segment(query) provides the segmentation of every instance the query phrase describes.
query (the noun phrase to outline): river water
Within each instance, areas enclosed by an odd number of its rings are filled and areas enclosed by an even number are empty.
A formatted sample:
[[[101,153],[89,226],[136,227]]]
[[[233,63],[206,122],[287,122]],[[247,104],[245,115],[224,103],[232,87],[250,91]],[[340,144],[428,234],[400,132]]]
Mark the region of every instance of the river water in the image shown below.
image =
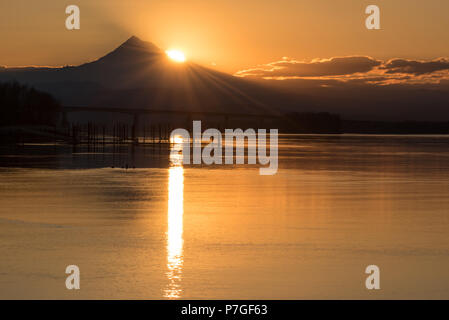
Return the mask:
[[[290,135],[281,137],[279,148],[279,170],[274,176],[260,176],[257,165],[181,166],[170,154],[169,146],[161,145],[76,147],[57,145],[28,145],[2,148],[0,152],[0,298],[77,299],[333,299],[449,298],[449,136]],[[81,290],[67,290],[65,286],[67,265],[76,265],[80,268]],[[367,290],[365,268],[373,264],[380,268],[380,290]]]

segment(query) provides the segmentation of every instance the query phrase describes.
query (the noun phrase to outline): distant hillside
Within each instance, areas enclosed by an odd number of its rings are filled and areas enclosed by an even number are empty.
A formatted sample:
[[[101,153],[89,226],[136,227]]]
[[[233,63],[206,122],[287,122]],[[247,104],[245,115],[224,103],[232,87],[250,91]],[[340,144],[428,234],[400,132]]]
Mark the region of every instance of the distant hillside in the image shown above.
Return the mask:
[[[145,108],[157,110],[179,110],[266,114],[277,114],[292,110],[297,110],[302,108],[297,97],[281,94],[280,91],[260,84],[223,73],[189,62],[181,64],[175,63],[168,59],[165,53],[153,44],[132,36],[116,49],[98,60],[75,67],[53,68],[45,68],[1,69],[0,74],[0,81],[14,80],[31,85],[54,95],[65,105],[74,106],[92,106]]]
[[[319,80],[292,79],[288,80],[268,80],[243,78],[216,71],[191,62],[175,63],[169,59],[164,52],[152,43],[143,41],[135,37],[131,37],[117,48],[99,59],[79,66],[70,66],[59,68],[40,68],[36,67],[14,68],[0,68],[0,81],[15,81],[32,86],[39,90],[50,93],[65,106],[90,106],[180,111],[223,112],[252,114],[285,115],[293,113],[320,113],[324,112],[341,115],[341,119],[379,121],[449,121],[449,83],[436,86],[421,84],[406,85],[400,84],[380,85],[335,81],[327,84]],[[111,117],[118,118],[117,113]]]

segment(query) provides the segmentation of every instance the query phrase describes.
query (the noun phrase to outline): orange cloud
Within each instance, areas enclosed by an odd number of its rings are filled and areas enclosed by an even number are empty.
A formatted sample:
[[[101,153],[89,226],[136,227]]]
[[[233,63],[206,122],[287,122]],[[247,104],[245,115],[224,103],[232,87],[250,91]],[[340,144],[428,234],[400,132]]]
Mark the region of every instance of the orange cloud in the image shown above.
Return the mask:
[[[345,75],[363,72],[367,72],[380,65],[382,62],[367,56],[349,56],[347,57],[335,57],[328,59],[315,59],[310,62],[299,61],[285,57],[281,60],[263,65],[253,68],[239,71],[234,75],[244,77],[248,76],[267,77],[311,77],[324,76]]]
[[[401,59],[398,58],[389,60],[385,62],[368,56],[349,56],[345,57],[334,57],[327,59],[315,59],[309,62],[301,61],[285,57],[281,60],[239,71],[234,76],[256,78],[274,80],[284,80],[299,79],[313,81],[320,80],[321,85],[325,85],[328,81],[331,85],[339,82],[344,83],[380,85],[399,84],[415,84],[430,83],[437,84],[449,79],[449,59],[445,58],[441,58],[429,61]]]
[[[445,58],[440,58],[430,61],[424,61],[401,59],[393,59],[384,64],[380,69],[387,71],[385,72],[391,74],[394,73],[401,73],[421,75],[436,72],[436,71],[449,70],[449,59]]]

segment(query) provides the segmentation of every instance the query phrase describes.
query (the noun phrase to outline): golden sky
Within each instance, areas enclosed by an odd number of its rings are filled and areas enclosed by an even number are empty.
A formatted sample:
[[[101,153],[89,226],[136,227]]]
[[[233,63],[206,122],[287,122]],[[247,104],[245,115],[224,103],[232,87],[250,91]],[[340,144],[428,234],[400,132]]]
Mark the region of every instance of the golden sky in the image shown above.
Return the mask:
[[[184,51],[188,59],[230,73],[260,64],[268,63],[286,57],[301,60],[353,55],[369,56],[384,60],[396,57],[414,59],[432,59],[449,56],[449,1],[445,0],[287,0],[157,0],[130,0],[126,1],[110,0],[42,0],[38,1],[17,0],[0,2],[0,65],[12,66],[35,65],[75,65],[96,59],[115,48],[132,35],[152,42],[163,49],[176,48]],[[79,5],[81,12],[81,30],[69,31],[65,29],[65,7],[72,4]],[[366,30],[365,25],[365,7],[370,4],[377,4],[381,10],[381,30]]]

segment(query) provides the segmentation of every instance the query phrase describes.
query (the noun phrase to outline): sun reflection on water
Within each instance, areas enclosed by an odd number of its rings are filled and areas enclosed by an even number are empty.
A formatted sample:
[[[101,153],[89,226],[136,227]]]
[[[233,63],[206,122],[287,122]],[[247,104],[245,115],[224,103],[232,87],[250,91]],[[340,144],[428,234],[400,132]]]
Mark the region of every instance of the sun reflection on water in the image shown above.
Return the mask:
[[[172,145],[170,157],[169,179],[168,188],[168,215],[167,242],[167,277],[169,282],[164,295],[167,298],[180,298],[182,292],[181,281],[182,277],[183,255],[183,204],[184,170],[182,166],[182,155],[179,151],[182,147],[182,143],[176,143]]]

